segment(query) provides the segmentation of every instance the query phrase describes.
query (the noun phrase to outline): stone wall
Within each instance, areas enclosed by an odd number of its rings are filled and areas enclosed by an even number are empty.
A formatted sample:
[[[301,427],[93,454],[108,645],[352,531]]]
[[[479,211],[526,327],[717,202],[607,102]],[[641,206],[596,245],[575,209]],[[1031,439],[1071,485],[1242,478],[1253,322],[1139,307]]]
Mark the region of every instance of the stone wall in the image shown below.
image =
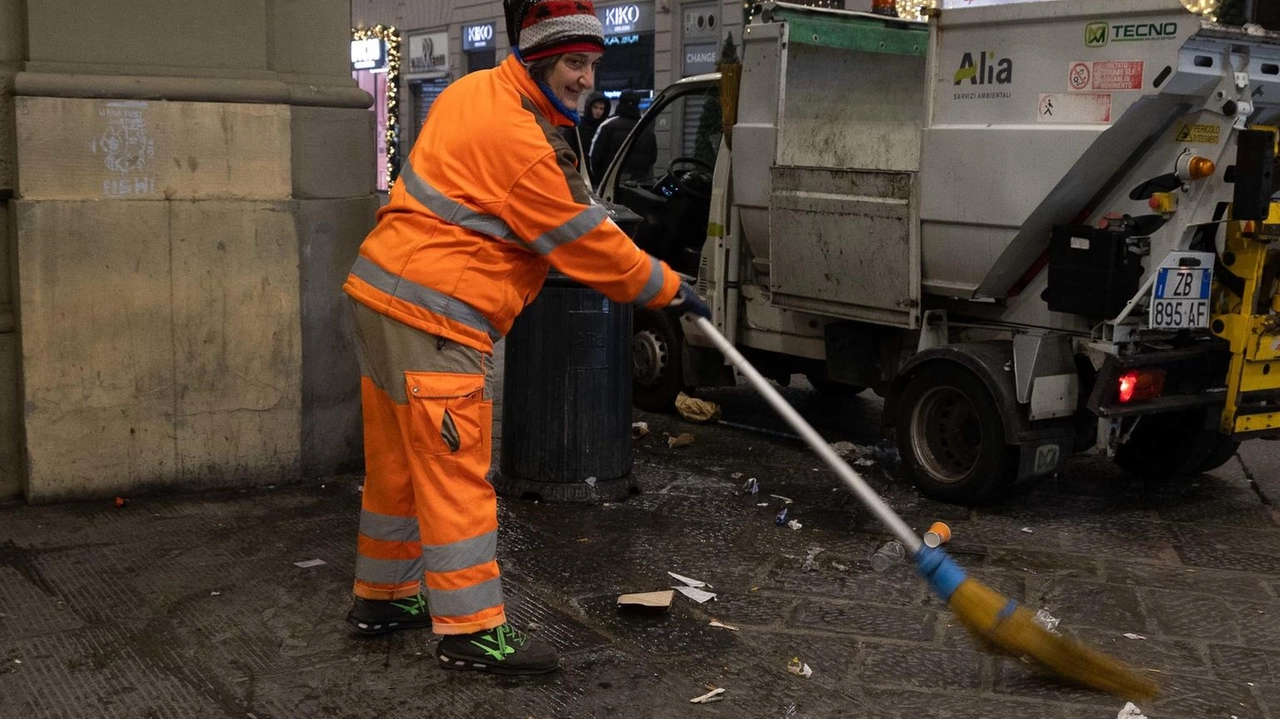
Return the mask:
[[[0,0],[0,500],[20,495],[23,484],[23,467],[21,451],[21,416],[18,398],[18,344],[13,308],[14,298],[12,288],[13,220],[7,204],[14,194],[16,160],[14,132],[15,122],[13,90],[14,78],[25,55],[25,0]]]
[[[348,72],[349,4],[344,0],[215,0],[208,2],[61,0],[57,4],[0,0],[0,239],[9,250],[0,282],[0,498],[22,494],[32,502],[273,483],[357,469],[361,452],[357,370],[343,327],[345,307],[339,287],[378,206],[373,189],[373,125],[368,95],[357,89]],[[6,301],[18,311],[5,324]]]

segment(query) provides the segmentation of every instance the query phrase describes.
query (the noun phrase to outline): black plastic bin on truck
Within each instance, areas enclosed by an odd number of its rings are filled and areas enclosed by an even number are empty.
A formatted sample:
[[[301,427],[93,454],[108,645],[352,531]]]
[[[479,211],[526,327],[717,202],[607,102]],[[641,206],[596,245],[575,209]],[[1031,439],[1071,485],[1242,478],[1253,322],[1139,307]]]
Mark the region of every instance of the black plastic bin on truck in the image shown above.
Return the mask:
[[[632,306],[617,303],[553,270],[538,297],[520,314],[506,338],[499,471],[490,478],[498,492],[506,496],[556,502],[600,502],[621,500],[633,491],[631,443],[631,366]],[[614,220],[632,237],[641,218],[623,208],[614,212]]]

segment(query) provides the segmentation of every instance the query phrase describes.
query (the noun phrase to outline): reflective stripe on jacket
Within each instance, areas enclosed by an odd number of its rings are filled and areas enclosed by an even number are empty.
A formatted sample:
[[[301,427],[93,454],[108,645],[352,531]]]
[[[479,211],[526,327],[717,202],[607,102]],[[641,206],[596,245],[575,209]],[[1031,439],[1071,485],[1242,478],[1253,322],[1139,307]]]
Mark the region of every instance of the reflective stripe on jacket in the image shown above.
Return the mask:
[[[671,302],[679,288],[679,276],[665,264],[641,251],[592,199],[575,166],[576,158],[556,127],[572,123],[557,111],[513,55],[495,69],[471,73],[451,85],[437,98],[385,206],[377,212],[377,225],[364,242],[343,290],[363,304],[409,325],[488,352],[493,342],[507,333],[515,317],[538,294],[550,266],[614,300],[657,309]]]

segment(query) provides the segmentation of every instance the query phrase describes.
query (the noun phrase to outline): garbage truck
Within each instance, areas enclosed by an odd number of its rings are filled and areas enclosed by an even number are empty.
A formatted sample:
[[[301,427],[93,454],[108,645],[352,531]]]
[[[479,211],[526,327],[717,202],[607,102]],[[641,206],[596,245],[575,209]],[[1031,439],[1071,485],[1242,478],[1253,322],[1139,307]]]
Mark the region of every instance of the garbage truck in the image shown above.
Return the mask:
[[[1276,162],[1280,117],[1280,35],[1259,29],[1220,26],[1173,0],[940,0],[921,22],[768,1],[743,30],[740,70],[683,79],[658,96],[603,178],[597,191],[644,218],[635,241],[690,275],[713,310],[715,326],[767,374],[781,383],[804,373],[822,393],[852,395],[869,388],[884,397],[884,427],[901,451],[903,470],[926,496],[961,504],[990,500],[1017,483],[1060,472],[1069,456],[1087,451],[1108,456],[1124,469],[1156,481],[1194,475],[1228,463],[1243,440],[1280,435],[1280,210]],[[732,383],[732,375],[705,338],[670,314],[646,312],[635,319],[633,351],[637,403],[666,408],[680,390]],[[647,180],[619,176],[635,139],[653,132],[664,157]]]

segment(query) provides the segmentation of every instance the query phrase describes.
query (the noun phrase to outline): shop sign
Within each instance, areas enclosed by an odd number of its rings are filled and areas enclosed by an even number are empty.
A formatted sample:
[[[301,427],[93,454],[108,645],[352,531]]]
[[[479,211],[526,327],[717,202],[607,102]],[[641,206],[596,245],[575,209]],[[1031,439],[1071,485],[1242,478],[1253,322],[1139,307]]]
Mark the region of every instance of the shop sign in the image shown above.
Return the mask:
[[[448,35],[446,31],[441,31],[408,36],[408,77],[437,77],[449,75],[449,65]]]
[[[462,26],[462,48],[464,52],[493,49],[495,48],[496,23],[490,22],[481,24]]]
[[[380,38],[369,38],[368,39],[356,40],[351,41],[351,69],[356,70],[380,70],[386,68],[387,60],[386,43]]]
[[[717,46],[713,44],[689,44],[684,46],[683,74],[687,76],[711,72],[715,72],[717,57]]]
[[[629,3],[604,7],[596,6],[596,12],[603,26],[604,34],[608,36],[612,35],[650,32],[654,31],[654,20],[652,6],[635,3]]]

